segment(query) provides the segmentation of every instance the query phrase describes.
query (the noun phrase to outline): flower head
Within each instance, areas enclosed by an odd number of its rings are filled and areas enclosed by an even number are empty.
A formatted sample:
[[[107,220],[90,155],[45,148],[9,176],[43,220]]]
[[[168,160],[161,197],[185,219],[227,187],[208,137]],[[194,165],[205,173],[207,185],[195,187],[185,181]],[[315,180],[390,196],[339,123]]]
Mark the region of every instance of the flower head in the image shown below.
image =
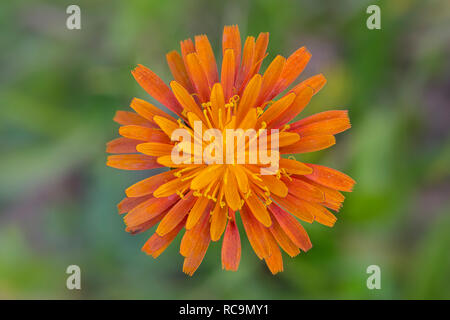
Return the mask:
[[[300,162],[288,154],[307,153],[327,148],[335,144],[334,135],[351,127],[346,110],[327,111],[290,123],[306,106],[310,100],[325,84],[325,79],[321,73],[291,87],[312,56],[303,46],[287,58],[278,55],[263,73],[259,73],[268,45],[268,33],[261,33],[257,39],[248,36],[242,48],[238,26],[228,26],[224,29],[222,45],[222,65],[219,71],[210,43],[204,34],[181,42],[181,55],[176,51],[167,53],[167,61],[174,78],[169,87],[152,71],[139,64],[132,72],[135,79],[153,98],[173,112],[171,116],[148,102],[136,98],[131,101],[131,108],[136,112],[118,111],[114,120],[120,124],[119,133],[122,137],[107,143],[107,152],[116,154],[108,157],[107,165],[118,169],[141,170],[166,167],[167,171],[154,175],[125,189],[127,197],[118,204],[119,213],[127,213],[124,218],[129,233],[144,232],[157,224],[156,230],[141,249],[155,258],[161,254],[181,231],[185,229],[179,250],[184,259],[183,271],[191,276],[200,265],[211,241],[222,240],[222,266],[227,270],[238,270],[241,254],[240,234],[236,221],[240,219],[251,246],[258,257],[264,260],[273,274],[284,270],[280,247],[292,257],[311,248],[311,241],[299,221],[316,222],[332,227],[337,219],[328,209],[338,211],[344,199],[341,191],[351,191],[355,182],[350,177],[333,169],[319,165]],[[238,132],[230,141],[227,135],[229,131]],[[180,139],[180,129],[186,138]]]

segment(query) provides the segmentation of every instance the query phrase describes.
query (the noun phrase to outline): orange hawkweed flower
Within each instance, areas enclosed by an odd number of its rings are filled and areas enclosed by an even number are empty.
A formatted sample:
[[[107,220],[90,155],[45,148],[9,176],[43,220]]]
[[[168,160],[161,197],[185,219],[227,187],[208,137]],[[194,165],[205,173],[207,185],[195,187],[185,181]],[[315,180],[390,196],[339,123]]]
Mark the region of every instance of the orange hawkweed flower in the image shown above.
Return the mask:
[[[290,123],[306,106],[310,100],[326,83],[324,76],[320,74],[307,79],[286,91],[302,72],[312,55],[303,46],[287,58],[278,55],[263,73],[259,74],[261,64],[265,56],[269,38],[268,33],[262,33],[256,38],[248,36],[242,48],[238,26],[226,26],[223,33],[222,52],[222,67],[218,69],[213,51],[206,35],[201,35],[181,42],[181,56],[176,50],[167,54],[167,61],[174,78],[169,87],[154,72],[139,64],[132,72],[135,79],[152,97],[174,113],[170,115],[152,104],[136,98],[131,101],[131,108],[136,112],[118,111],[113,119],[122,126],[118,129],[121,137],[107,143],[107,152],[115,154],[108,157],[107,165],[118,169],[139,170],[167,167],[167,171],[154,175],[131,186],[125,191],[127,197],[118,204],[119,213],[125,214],[126,231],[135,234],[158,225],[155,232],[144,245],[142,250],[155,258],[161,254],[181,231],[185,229],[179,250],[184,259],[183,271],[191,276],[200,265],[211,241],[222,240],[222,265],[224,269],[237,271],[241,256],[241,243],[237,220],[241,219],[244,230],[256,255],[265,261],[273,275],[284,269],[280,248],[292,257],[311,248],[311,242],[299,220],[311,223],[315,221],[332,228],[337,219],[328,209],[339,211],[345,198],[340,191],[350,192],[355,181],[341,172],[319,165],[300,162],[285,155],[311,152],[327,148],[335,144],[334,135],[350,128],[348,113],[342,110],[327,111]],[[279,153],[269,148],[277,158],[278,168],[270,174],[262,174],[261,170],[268,166],[258,158],[257,163],[174,163],[172,156],[175,147],[179,148],[183,144],[173,140],[172,134],[181,127],[204,147],[208,144],[193,132],[195,120],[205,129],[216,129],[222,132],[227,129],[278,129]],[[274,135],[266,137],[272,147]],[[248,142],[244,149],[246,156],[250,151]],[[262,140],[258,132],[255,139]]]

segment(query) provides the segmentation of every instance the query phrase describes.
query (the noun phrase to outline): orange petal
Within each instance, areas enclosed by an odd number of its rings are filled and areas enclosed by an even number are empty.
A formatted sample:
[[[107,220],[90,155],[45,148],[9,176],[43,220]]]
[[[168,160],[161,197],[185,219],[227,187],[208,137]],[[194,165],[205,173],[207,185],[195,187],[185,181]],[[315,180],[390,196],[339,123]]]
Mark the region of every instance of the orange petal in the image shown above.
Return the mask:
[[[251,193],[245,201],[245,202],[253,216],[261,223],[266,227],[268,227],[271,225],[271,221],[270,216],[266,208],[266,207],[254,193]]]
[[[154,120],[154,116],[158,116],[166,118],[173,121],[176,121],[173,117],[168,114],[155,106],[152,104],[144,100],[136,98],[134,98],[129,106],[133,109],[141,116],[149,121],[150,121],[152,126],[155,127]],[[137,124],[135,123],[129,123],[132,124]]]
[[[180,128],[179,124],[175,121],[170,120],[166,118],[158,116],[155,116],[154,119],[155,122],[168,137],[171,138],[173,131],[174,131],[179,128]]]
[[[146,155],[153,156],[157,157],[165,155],[170,155],[174,146],[171,144],[162,143],[156,142],[147,142],[149,143],[144,143],[140,144],[136,147],[137,151],[138,151]]]
[[[247,175],[245,171],[242,166],[238,165],[233,165],[229,167],[236,178],[238,186],[239,189],[241,193],[245,195],[248,192],[249,188],[249,183]]]
[[[137,114],[133,112],[124,111],[118,110],[120,111],[117,111],[113,119],[116,122],[122,125],[138,125],[150,127],[156,127],[146,119]]]
[[[193,166],[195,165],[179,163],[178,164],[173,162],[172,157],[172,155],[165,155],[163,156],[157,157],[157,162],[161,165],[165,167],[174,168],[183,168]],[[192,158],[191,160],[193,160]]]
[[[189,256],[196,245],[200,236],[200,232],[205,225],[207,225],[209,221],[209,212],[205,211],[199,222],[191,229],[186,231],[181,241],[180,248],[180,254],[184,257],[185,257]]]
[[[234,51],[235,63],[234,62],[235,70],[236,75],[240,67],[241,53],[241,41],[239,29],[237,25],[230,26],[226,26],[224,27],[222,43],[223,51],[223,55],[227,49],[231,49]]]
[[[186,224],[186,229],[189,230],[193,228],[199,221],[205,212],[210,210],[210,206],[212,202],[206,197],[198,197],[195,203],[189,213],[188,218]]]
[[[152,176],[146,179],[140,181],[126,189],[125,191],[128,197],[138,197],[153,193],[159,186],[166,183],[176,178],[174,175],[175,170],[170,170],[165,172]]]
[[[156,232],[159,236],[163,236],[170,232],[180,224],[184,219],[193,206],[197,198],[193,196],[193,190],[187,194],[172,207],[167,213],[162,220],[157,229]]]
[[[280,225],[280,226],[286,234],[292,241],[295,245],[304,251],[308,251],[312,246],[311,242],[308,235],[305,230],[297,220],[291,215],[283,210],[278,206],[276,204],[272,203],[268,208],[275,218]]]
[[[229,169],[227,167],[226,172],[224,178],[224,185],[223,185],[225,197],[227,203],[230,208],[234,211],[238,210],[240,208],[241,204],[241,199],[239,193],[237,192],[238,188],[236,178],[234,174],[230,173]]]
[[[119,153],[117,154],[126,153],[137,153],[136,146],[139,144],[144,142],[132,139],[122,137],[113,140],[107,143],[106,152],[109,153]]]
[[[328,111],[317,113],[290,124],[290,130],[294,130],[300,127],[309,125],[313,123],[320,122],[326,120],[334,119],[339,118],[348,118],[348,111],[346,110],[332,110]]]
[[[176,227],[169,232],[163,236],[161,236],[156,233],[153,234],[144,245],[141,250],[153,257],[153,258],[157,258],[169,245],[175,238],[183,227],[185,222],[185,219],[179,223]]]
[[[123,126],[119,128],[119,134],[126,138],[138,140],[143,141],[147,141],[163,143],[170,143],[170,140],[164,132],[158,129],[150,128],[134,125],[126,125],[128,126]]]
[[[246,130],[255,128],[255,127],[257,120],[257,112],[256,108],[252,108],[246,112],[244,117],[240,123],[239,126],[240,129]]]
[[[223,241],[222,248],[222,255],[221,253],[222,260],[222,269],[228,270],[237,271],[240,262],[241,254],[241,245],[239,232],[236,224],[234,219],[228,222]]]
[[[233,94],[233,90],[234,86],[236,68],[235,67],[235,55],[233,49],[228,49],[224,51],[224,55],[222,63],[221,76],[221,82],[223,89],[225,101],[228,101]]]
[[[209,85],[211,87],[218,82],[218,73],[217,66],[214,54],[210,43],[206,35],[200,35],[195,37],[195,47],[197,54],[205,72],[208,79]]]
[[[191,189],[194,190],[198,190],[202,189],[219,178],[223,171],[223,165],[209,165],[196,176],[191,182]]]
[[[167,210],[166,210],[149,220],[141,224],[126,227],[125,231],[134,235],[140,233],[144,232],[151,228],[159,222],[163,217],[166,214]]]
[[[178,195],[171,195],[173,196],[162,198],[152,198],[140,204],[129,212],[124,218],[124,221],[127,227],[131,227],[137,226],[146,222],[154,218],[167,209],[179,200]]]
[[[264,232],[264,228],[254,217],[245,204],[240,211],[240,214],[243,224],[245,230],[250,243],[252,247],[259,259],[267,258],[271,253],[270,246],[268,242],[266,233]]]
[[[291,130],[291,132],[297,132],[301,137],[315,135],[334,135],[344,131],[350,128],[351,126],[350,122],[348,118],[336,118],[334,119],[324,120],[299,127],[294,130]]]
[[[342,203],[345,199],[345,196],[340,192],[334,189],[326,187],[320,184],[306,178],[302,177],[296,177],[297,180],[301,180],[308,184],[313,186],[321,191],[324,195],[324,201],[321,203],[327,207],[333,210],[338,211],[342,207]]]
[[[200,62],[198,55],[196,53],[192,53],[187,55],[187,69],[193,83],[195,90],[199,97],[201,102],[205,102],[209,101],[210,94],[210,90],[208,81],[207,76]]]
[[[330,201],[326,201],[320,204],[324,205],[326,207],[335,211],[338,212],[342,206],[342,203],[334,202]]]
[[[188,187],[190,182],[188,181],[184,181],[180,178],[176,178],[176,179],[170,181],[166,183],[159,186],[154,192],[154,197],[159,198],[166,197],[180,192]]]
[[[256,41],[255,48],[254,68],[253,69],[251,73],[251,76],[256,73],[258,73],[261,65],[266,55],[266,51],[268,46],[269,38],[269,33],[265,32],[267,33],[260,33]]]
[[[211,238],[212,241],[218,241],[222,235],[225,229],[227,222],[227,211],[229,210],[226,206],[222,208],[219,201],[217,201],[211,214],[211,224],[210,228]]]
[[[309,87],[305,87],[304,89],[297,93],[296,97],[291,105],[286,109],[275,119],[271,121],[268,127],[273,128],[278,128],[287,123],[296,117],[307,105],[311,99],[313,95],[313,89]]]
[[[153,197],[151,196],[153,195],[145,195],[147,196],[137,197],[127,197],[122,200],[117,206],[120,215],[121,214],[128,212],[143,202]]]
[[[139,154],[124,154],[122,155],[114,155],[108,156],[107,161],[107,166],[109,166],[117,169],[128,170],[146,170],[161,167],[156,161],[157,158]]]
[[[278,136],[279,142],[278,140],[278,145],[280,148],[286,146],[291,145],[299,141],[300,140],[300,136],[297,134],[293,134],[290,132],[279,132]],[[270,143],[271,147],[273,145],[272,138],[272,137],[276,137],[278,135],[271,134],[270,137]]]
[[[212,114],[215,120],[215,123],[219,123],[219,110],[221,110],[221,115],[225,115],[225,99],[223,89],[221,83],[215,83],[213,87],[211,92],[211,96],[210,98]]]
[[[272,175],[261,175],[260,177],[263,181],[263,182],[268,188],[270,192],[281,197],[285,197],[288,193],[288,189],[284,182]]]
[[[237,76],[235,86],[239,93],[241,87],[246,85],[246,84],[250,78],[250,74],[253,68],[255,51],[255,38],[250,36],[246,40],[244,46],[243,54],[242,63]]]
[[[180,42],[181,52],[185,65],[187,65],[186,60],[187,55],[195,52],[195,48],[194,43],[190,38]]]
[[[288,187],[290,193],[298,198],[304,199],[309,201],[320,202],[325,202],[325,196],[323,192],[318,188],[302,180],[294,178],[291,175],[291,180],[287,179],[286,178],[285,182]]]
[[[271,254],[270,256],[265,258],[265,261],[268,267],[272,274],[276,274],[283,271],[283,262],[280,250],[272,234],[270,233],[269,233],[267,238],[269,239],[269,243],[271,250]]]
[[[286,210],[300,219],[306,222],[310,223],[314,222],[314,215],[312,215],[310,211],[306,210],[301,204],[299,199],[295,197],[290,194],[287,195],[287,196],[283,198],[273,195],[272,196],[273,199]]]
[[[162,80],[154,73],[149,69],[139,64],[132,72],[133,75],[136,80],[151,96],[164,105],[169,109],[179,115],[181,115],[182,108],[181,107],[175,98],[172,92]]]
[[[280,168],[284,168],[289,173],[301,175],[308,174],[312,173],[312,169],[303,163],[296,160],[290,159],[280,158],[279,164]]]
[[[237,123],[239,123],[247,114],[251,109],[256,107],[256,101],[261,89],[262,81],[262,77],[257,73],[249,82],[245,89],[239,102],[237,114]]]
[[[182,57],[185,67],[187,71],[189,80],[191,84],[191,86],[186,88],[190,93],[194,93],[193,86],[193,82],[191,76],[188,71],[187,68],[187,55],[192,54],[190,53],[195,53],[195,49],[194,42],[190,38],[180,42],[181,52]],[[193,89],[191,90],[188,89]]]
[[[305,164],[313,169],[313,173],[305,176],[309,179],[327,187],[338,190],[343,191],[351,192],[353,187],[356,182],[349,176],[334,169],[329,168],[324,166],[312,164]]]
[[[262,80],[262,84],[260,94],[257,100],[257,105],[260,106],[266,101],[269,95],[270,95],[279,79],[280,76],[286,62],[285,58],[279,55],[272,61],[272,62],[268,67],[263,76]]]
[[[320,90],[326,83],[326,79],[322,74],[318,74],[307,79],[295,86],[291,91],[296,93],[297,94],[302,91],[305,87],[309,87],[313,89],[313,94],[317,94]]]
[[[266,111],[262,114],[258,120],[258,128],[262,122],[270,123],[272,121],[282,114],[289,106],[293,103],[296,96],[295,93],[291,93],[276,101],[271,105],[268,107]]]
[[[335,144],[335,139],[333,135],[319,135],[317,136],[309,136],[301,138],[299,141],[291,145],[283,147],[279,150],[281,154],[291,154],[312,152],[322,150],[327,148]]]
[[[319,204],[307,201],[302,199],[297,199],[296,204],[301,206],[304,210],[308,211],[310,214],[314,216],[314,220],[324,225],[329,227],[333,227],[337,219],[334,215],[322,206]]]
[[[202,112],[199,106],[195,101],[194,99],[185,88],[175,81],[172,81],[170,84],[173,91],[176,97],[176,98],[183,107],[184,108],[186,112],[192,112],[197,115],[200,119],[204,119],[203,113]]]
[[[170,51],[166,56],[167,61],[175,81],[176,81],[186,88],[189,92],[193,92],[193,90],[192,85],[190,80],[183,60],[179,53],[176,51]]]
[[[304,47],[302,47],[289,56],[284,67],[279,80],[275,88],[271,94],[270,99],[276,96],[287,88],[297,79],[300,74],[304,69],[309,61],[311,57],[310,52]]]
[[[188,245],[184,245],[183,251],[185,254],[185,258],[183,266],[183,271],[187,274],[192,276],[199,266],[201,264],[210,242],[209,221],[209,212],[205,212],[204,216],[202,218],[199,222],[196,227],[190,230],[186,231],[185,235],[182,240],[182,246],[183,248],[183,243],[188,233],[191,234],[190,239],[195,241],[190,241]],[[191,236],[195,233],[195,237]],[[182,251],[180,247],[180,252]]]
[[[289,256],[293,257],[299,254],[300,252],[299,248],[292,242],[289,237],[284,231],[279,224],[276,219],[272,217],[272,221],[273,221],[272,225],[270,228],[270,230],[273,236],[276,240],[279,245]]]

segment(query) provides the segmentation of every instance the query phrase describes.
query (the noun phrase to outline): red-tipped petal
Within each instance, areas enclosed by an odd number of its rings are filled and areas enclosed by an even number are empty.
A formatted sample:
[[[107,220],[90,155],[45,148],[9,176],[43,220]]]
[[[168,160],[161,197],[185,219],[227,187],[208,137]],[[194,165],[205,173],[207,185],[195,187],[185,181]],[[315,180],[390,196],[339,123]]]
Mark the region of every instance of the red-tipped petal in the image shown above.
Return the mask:
[[[218,73],[216,61],[211,45],[206,35],[195,36],[195,48],[201,64],[202,65],[208,79],[209,85],[211,87],[218,82],[219,78],[218,77]]]
[[[153,258],[157,258],[169,245],[175,238],[183,227],[185,222],[185,218],[184,220],[180,222],[177,226],[168,233],[163,236],[161,236],[156,233],[153,234],[144,245],[141,250],[153,257]]]
[[[222,268],[226,270],[237,271],[240,262],[241,254],[241,244],[239,232],[236,224],[234,220],[229,220],[225,233],[223,241],[222,250]]]
[[[351,192],[355,183],[357,183],[351,177],[334,169],[319,165],[313,164],[305,164],[313,169],[313,173],[305,176],[309,179],[323,185],[337,190]]]
[[[136,147],[139,144],[144,142],[142,141],[126,138],[122,137],[113,140],[107,143],[106,152],[108,153],[112,153],[121,154],[128,153],[128,154],[137,152]]]
[[[193,92],[193,90],[192,85],[187,72],[183,59],[177,51],[170,51],[166,56],[167,62],[174,78],[177,82],[184,86],[189,92]]]
[[[311,242],[308,235],[305,230],[297,220],[291,215],[283,210],[278,206],[273,203],[269,207],[269,209],[280,225],[283,230],[293,242],[293,243],[304,251],[308,251],[312,246]]]
[[[146,170],[161,167],[161,165],[157,163],[156,158],[151,156],[144,155],[138,154],[125,154],[121,155],[114,155],[108,156],[106,165],[117,169],[128,170]]]
[[[149,69],[139,64],[132,72],[133,75],[136,80],[151,96],[171,110],[180,116],[182,109],[172,92],[166,84],[154,73]]]

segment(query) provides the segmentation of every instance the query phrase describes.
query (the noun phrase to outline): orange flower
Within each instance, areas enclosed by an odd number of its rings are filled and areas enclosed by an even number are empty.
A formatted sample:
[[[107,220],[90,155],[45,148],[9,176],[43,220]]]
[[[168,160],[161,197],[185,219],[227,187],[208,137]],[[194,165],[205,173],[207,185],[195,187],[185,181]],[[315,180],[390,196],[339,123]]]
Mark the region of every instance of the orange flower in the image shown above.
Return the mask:
[[[222,48],[223,62],[219,73],[211,45],[204,34],[181,42],[181,55],[175,51],[167,53],[167,61],[174,78],[169,87],[154,72],[139,64],[132,72],[137,82],[156,100],[173,112],[173,117],[148,102],[136,98],[131,101],[131,108],[136,112],[118,111],[114,120],[120,124],[119,133],[122,137],[107,143],[107,152],[116,154],[108,157],[107,166],[127,170],[142,170],[167,167],[167,171],[150,177],[125,189],[127,197],[118,204],[120,214],[127,213],[124,218],[128,233],[143,232],[158,224],[156,231],[143,246],[142,250],[155,258],[163,252],[182,229],[186,230],[181,241],[180,252],[184,259],[183,271],[191,276],[200,265],[211,241],[215,242],[222,238],[222,265],[224,269],[237,271],[241,255],[241,244],[237,221],[240,217],[250,243],[258,257],[264,260],[273,274],[284,270],[280,248],[292,257],[311,248],[310,239],[298,219],[311,223],[315,221],[332,228],[337,218],[327,209],[338,211],[344,199],[341,191],[351,192],[355,181],[343,173],[320,165],[304,163],[280,155],[311,152],[327,148],[335,144],[334,135],[351,128],[347,111],[339,110],[323,112],[289,124],[306,106],[310,100],[326,83],[324,76],[320,74],[307,79],[293,87],[279,98],[274,99],[294,83],[312,56],[304,46],[287,58],[278,55],[261,75],[259,70],[266,53],[269,35],[262,32],[257,39],[248,36],[241,51],[241,41],[238,26],[228,26],[224,28]],[[200,139],[193,130],[195,121],[200,121],[205,129],[256,129],[279,129],[279,154],[269,148],[271,153],[277,156],[278,169],[270,174],[262,174],[261,169],[268,166],[259,159],[255,164],[243,163],[239,164],[175,163],[171,156],[175,146],[179,148],[183,143],[171,140],[172,133],[182,127],[196,140]],[[272,147],[273,138],[272,134],[266,137]],[[245,155],[251,153],[245,144]],[[258,134],[255,140],[262,140]]]

